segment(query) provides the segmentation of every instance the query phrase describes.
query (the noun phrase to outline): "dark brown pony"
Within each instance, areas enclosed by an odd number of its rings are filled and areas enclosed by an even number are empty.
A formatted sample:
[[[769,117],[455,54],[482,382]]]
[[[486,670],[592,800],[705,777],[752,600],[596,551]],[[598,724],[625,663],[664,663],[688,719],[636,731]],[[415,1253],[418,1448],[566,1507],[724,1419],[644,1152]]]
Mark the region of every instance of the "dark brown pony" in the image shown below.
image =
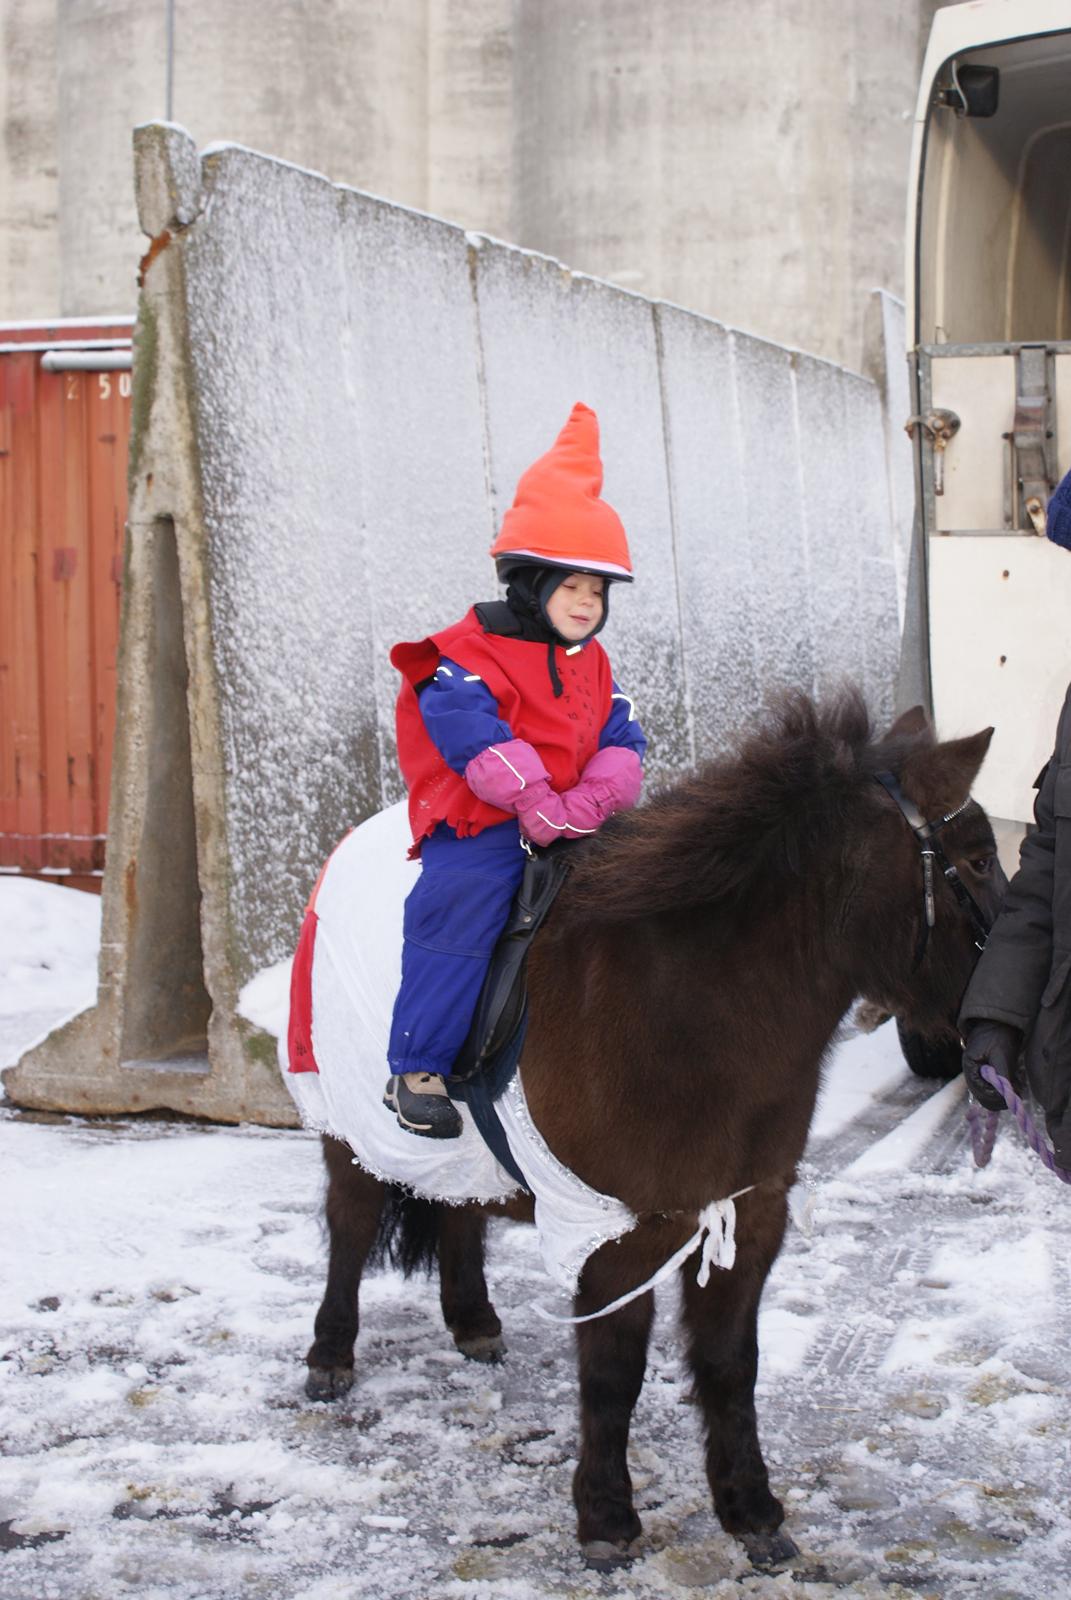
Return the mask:
[[[825,1053],[841,1018],[859,996],[925,1037],[946,1033],[976,954],[966,913],[938,872],[935,925],[924,943],[923,875],[918,840],[876,774],[890,771],[925,819],[936,822],[964,805],[993,731],[939,744],[921,712],[907,713],[883,739],[875,739],[861,697],[848,691],[821,709],[795,695],[734,754],[709,764],[577,848],[573,871],[530,958],[530,1026],[523,1058],[524,1089],[535,1121],[555,1154],[594,1188],[622,1199],[640,1219],[634,1231],[588,1259],[574,1303],[578,1316],[595,1311],[644,1281],[694,1232],[699,1209],[739,1190],[736,1264],[698,1288],[694,1261],[682,1273],[687,1354],[706,1429],[706,1468],[717,1515],[760,1562],[792,1551],[759,1447],[754,1403],[758,1299],[785,1232],[786,1198],[807,1138]],[[331,1266],[308,1360],[308,1394],[328,1400],[352,1384],[360,1273],[377,1243],[401,1265],[409,1269],[438,1249],[443,1314],[459,1350],[486,1361],[501,1354],[501,1328],[482,1275],[484,1215],[526,1215],[523,1207],[457,1208],[391,1198],[383,1185],[351,1164],[347,1147],[326,1139]],[[578,1326],[581,1438],[574,1488],[579,1538],[589,1563],[603,1567],[629,1560],[640,1529],[625,1458],[630,1418],[642,1384],[654,1300],[649,1292],[606,1318]],[[984,913],[996,914],[1001,882],[992,832],[981,807],[970,802],[939,831],[946,854]]]

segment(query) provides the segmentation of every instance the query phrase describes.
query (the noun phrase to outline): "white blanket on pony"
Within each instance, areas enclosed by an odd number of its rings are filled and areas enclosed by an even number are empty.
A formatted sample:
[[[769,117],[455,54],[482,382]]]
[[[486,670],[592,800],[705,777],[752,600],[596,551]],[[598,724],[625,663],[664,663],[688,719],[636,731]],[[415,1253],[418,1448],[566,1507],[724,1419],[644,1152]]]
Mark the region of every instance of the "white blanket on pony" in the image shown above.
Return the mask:
[[[317,925],[312,974],[312,1037],[319,1073],[286,1072],[285,1035],[279,1042],[285,1079],[305,1125],[345,1140],[360,1165],[374,1176],[401,1184],[422,1197],[450,1202],[504,1199],[518,1192],[516,1183],[492,1155],[462,1104],[463,1133],[457,1140],[435,1141],[404,1132],[382,1102],[390,1021],[401,970],[402,906],[420,868],[405,858],[410,838],[404,802],[374,816],[347,836],[329,859],[316,899]],[[556,1159],[531,1121],[519,1072],[497,1104],[512,1153],[535,1198],[535,1217],[543,1263],[554,1280],[572,1293],[587,1257],[604,1242],[621,1237],[637,1220],[623,1202],[592,1190]]]

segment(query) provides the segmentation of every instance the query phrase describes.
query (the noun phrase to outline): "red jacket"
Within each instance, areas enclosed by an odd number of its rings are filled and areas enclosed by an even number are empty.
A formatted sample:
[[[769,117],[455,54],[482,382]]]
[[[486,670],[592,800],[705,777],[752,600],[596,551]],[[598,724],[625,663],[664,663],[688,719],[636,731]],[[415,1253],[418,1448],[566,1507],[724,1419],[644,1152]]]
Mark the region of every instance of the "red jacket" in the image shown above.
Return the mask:
[[[612,675],[608,657],[596,639],[577,650],[554,645],[554,659],[563,692],[559,698],[554,693],[549,670],[547,644],[486,632],[473,608],[462,621],[421,641],[396,644],[389,657],[404,679],[397,703],[397,738],[400,766],[409,790],[409,812],[416,853],[422,840],[444,821],[462,838],[509,819],[510,814],[479,800],[444,759],[423,726],[416,689],[433,675],[443,655],[479,677],[496,700],[502,720],[508,723],[513,736],[534,745],[560,793],[574,786],[599,745],[600,734],[611,712]]]

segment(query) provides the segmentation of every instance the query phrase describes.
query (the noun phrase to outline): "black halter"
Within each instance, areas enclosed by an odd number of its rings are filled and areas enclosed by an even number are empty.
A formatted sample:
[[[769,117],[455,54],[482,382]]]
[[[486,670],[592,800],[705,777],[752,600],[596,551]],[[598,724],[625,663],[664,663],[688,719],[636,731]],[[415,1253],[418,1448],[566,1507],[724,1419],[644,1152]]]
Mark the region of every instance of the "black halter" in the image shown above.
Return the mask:
[[[992,924],[968,890],[937,838],[939,830],[962,813],[971,802],[969,796],[960,807],[932,822],[926,821],[916,806],[904,793],[895,774],[886,771],[874,774],[876,779],[888,793],[904,817],[919,843],[923,873],[924,914],[912,967],[913,972],[917,970],[924,956],[930,931],[936,922],[936,905],[934,889],[934,861],[938,864],[970,922],[973,933],[973,942],[978,952],[984,950]]]

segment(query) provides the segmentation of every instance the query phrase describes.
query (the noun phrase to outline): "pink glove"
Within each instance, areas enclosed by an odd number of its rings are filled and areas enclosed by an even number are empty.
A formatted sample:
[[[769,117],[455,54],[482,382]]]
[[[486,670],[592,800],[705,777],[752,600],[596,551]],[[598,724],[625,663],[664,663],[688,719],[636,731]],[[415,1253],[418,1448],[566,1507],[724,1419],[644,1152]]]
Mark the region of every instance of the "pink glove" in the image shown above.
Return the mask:
[[[498,808],[512,813],[516,812],[518,799],[531,787],[544,783],[549,784],[549,773],[533,746],[525,740],[515,739],[488,747],[470,761],[465,768],[464,777],[468,786],[477,797]]]
[[[634,750],[618,746],[608,746],[596,753],[586,765],[577,784],[562,796],[568,824],[575,831],[593,832],[614,812],[633,808],[639,797],[643,775],[640,759]]]
[[[560,795],[551,790],[540,792],[541,786],[530,786],[517,802],[517,813],[527,836],[539,844],[548,844],[555,838],[578,838],[594,834],[610,815],[619,810],[630,809],[637,803],[642,783],[642,765],[635,751],[621,747],[610,746],[598,752],[586,765],[577,784]]]
[[[485,749],[467,765],[464,778],[474,793],[488,803],[517,815],[526,837],[543,846],[559,838],[580,838],[594,833],[610,814],[636,805],[642,782],[642,766],[635,751],[612,745],[600,751],[586,764],[578,784],[561,796],[551,788],[548,773],[534,748],[527,741],[515,740]]]
[[[516,811],[524,835],[536,844],[547,845],[561,838],[578,838],[595,832],[596,828],[572,823],[566,805],[566,797],[553,790],[548,782],[528,788],[518,801]]]
[[[525,835],[534,842],[545,845],[562,836],[578,837],[595,829],[570,825],[562,797],[552,789],[547,771],[534,747],[524,740],[511,740],[487,748],[469,762],[465,770],[465,781],[476,796],[497,808],[516,814]]]

